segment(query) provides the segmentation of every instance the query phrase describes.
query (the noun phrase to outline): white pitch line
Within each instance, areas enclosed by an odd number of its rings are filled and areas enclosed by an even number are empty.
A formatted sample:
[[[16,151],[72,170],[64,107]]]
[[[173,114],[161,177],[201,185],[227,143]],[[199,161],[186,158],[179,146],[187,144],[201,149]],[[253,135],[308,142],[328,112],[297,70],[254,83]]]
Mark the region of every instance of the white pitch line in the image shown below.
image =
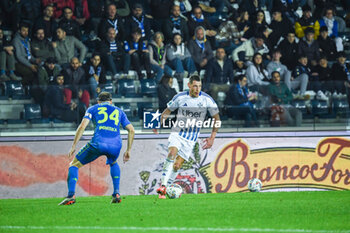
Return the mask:
[[[62,230],[119,230],[126,231],[130,230],[139,231],[175,231],[180,232],[178,231],[189,232],[193,231],[208,232],[281,232],[285,233],[289,232],[298,233],[350,233],[350,230],[321,230],[299,229],[282,229],[260,228],[210,228],[188,227],[136,227],[130,226],[118,227],[88,226],[0,226],[0,229],[6,229],[29,230],[55,230],[53,229]]]

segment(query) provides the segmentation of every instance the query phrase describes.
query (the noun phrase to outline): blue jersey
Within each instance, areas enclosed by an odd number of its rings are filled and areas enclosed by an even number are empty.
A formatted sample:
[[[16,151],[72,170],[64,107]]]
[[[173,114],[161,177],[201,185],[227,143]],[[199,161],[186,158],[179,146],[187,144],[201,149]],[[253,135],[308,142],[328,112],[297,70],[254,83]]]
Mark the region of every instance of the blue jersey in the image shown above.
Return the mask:
[[[120,124],[124,128],[130,123],[125,113],[119,108],[104,101],[103,103],[92,106],[87,110],[84,117],[92,121],[95,126],[95,130],[94,135],[90,143],[94,145],[99,144],[106,144],[121,145],[120,128]]]

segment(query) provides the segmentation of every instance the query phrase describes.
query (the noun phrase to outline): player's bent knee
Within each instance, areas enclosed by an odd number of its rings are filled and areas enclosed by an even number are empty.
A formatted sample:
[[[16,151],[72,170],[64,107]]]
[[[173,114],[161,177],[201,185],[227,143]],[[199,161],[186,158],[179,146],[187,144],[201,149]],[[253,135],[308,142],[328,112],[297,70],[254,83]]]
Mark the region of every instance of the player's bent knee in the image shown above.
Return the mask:
[[[173,167],[174,171],[178,171],[181,167],[181,164],[179,163],[174,163]]]
[[[80,161],[75,158],[74,158],[72,162],[71,161],[70,166],[74,166],[78,168],[82,167],[83,165]]]
[[[176,158],[178,151],[178,149],[174,147],[170,147],[172,148],[169,148],[169,152],[168,157],[169,158],[173,160]]]

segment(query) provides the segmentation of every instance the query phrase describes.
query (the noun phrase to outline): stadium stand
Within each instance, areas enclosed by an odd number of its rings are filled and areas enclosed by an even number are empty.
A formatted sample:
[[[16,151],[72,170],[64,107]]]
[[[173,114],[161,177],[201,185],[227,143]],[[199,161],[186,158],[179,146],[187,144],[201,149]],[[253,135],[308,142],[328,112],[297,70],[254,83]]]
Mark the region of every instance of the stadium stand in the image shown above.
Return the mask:
[[[188,20],[194,21],[201,26],[212,28],[209,24],[215,25],[221,37],[225,37],[225,30],[234,35],[230,37],[232,44],[223,44],[215,42],[215,30],[209,30],[210,43],[212,51],[219,47],[234,49],[244,42],[261,33],[265,36],[265,45],[270,52],[263,56],[264,63],[268,63],[272,56],[271,52],[284,40],[289,40],[289,37],[280,38],[276,46],[272,48],[269,42],[269,25],[275,21],[273,12],[279,11],[293,24],[302,16],[304,7],[309,4],[314,22],[321,20],[323,16],[322,12],[328,6],[335,10],[334,18],[328,19],[337,22],[338,28],[336,37],[342,39],[345,62],[340,66],[344,68],[344,80],[348,86],[335,85],[335,89],[327,93],[327,100],[319,99],[317,95],[313,95],[310,99],[301,99],[296,92],[292,104],[303,113],[303,122],[301,126],[318,123],[330,126],[344,123],[349,118],[350,62],[350,14],[344,1],[330,1],[323,5],[319,5],[316,1],[295,1],[299,4],[295,14],[291,15],[289,9],[289,1],[282,1],[276,0],[268,9],[266,5],[260,5],[255,9],[241,1],[227,5],[219,13],[221,18],[213,18],[208,15],[203,15],[206,25],[202,24],[202,19],[198,19],[190,12],[182,12],[181,17]],[[100,69],[87,69],[85,76],[95,76],[96,83],[92,84],[88,79],[79,81],[81,89],[91,91],[90,85],[96,85],[100,91],[106,91],[112,93],[114,103],[126,112],[128,117],[138,124],[143,115],[143,111],[150,111],[158,109],[157,89],[158,85],[153,76],[146,73],[144,69],[145,61],[139,61],[142,66],[142,74],[147,74],[149,79],[143,79],[133,70],[122,74],[119,69],[117,75],[112,76],[110,70],[105,68],[109,66],[108,61],[102,59],[102,73],[106,73],[107,83],[99,84]],[[22,82],[9,79],[11,70],[1,66],[0,89],[0,130],[7,130],[22,129],[29,130],[38,128],[51,130],[74,129],[76,123],[62,121],[55,119],[43,117],[44,113],[42,103],[36,103],[33,98],[33,91],[32,86],[23,86]],[[34,18],[26,18],[25,14],[19,14],[13,22],[6,18],[0,20],[0,29],[4,33],[0,33],[0,52],[6,53],[6,47],[12,45],[12,41],[17,33],[18,25],[24,22],[30,25],[30,31],[26,40],[34,39],[35,25],[37,18],[42,17],[42,12],[39,8],[38,15]],[[93,27],[88,19],[83,26],[79,26],[82,33],[81,41],[89,51],[83,63],[89,61],[93,53],[99,51],[99,46],[102,41],[106,40],[100,32],[96,30],[97,21],[93,21]],[[269,127],[270,109],[269,97],[261,93],[250,92],[259,95],[258,100],[253,104],[259,118],[259,127]],[[226,93],[219,93],[217,101],[220,107],[224,127],[229,128],[235,127],[240,128],[244,126],[242,120],[226,117],[224,101],[227,96]],[[130,16],[121,16],[119,25],[118,43],[123,44],[124,41],[130,41],[129,36],[124,32],[131,32],[133,28],[122,28],[127,26],[138,25],[125,23]],[[253,31],[253,27],[249,27],[255,21],[258,10],[262,10],[265,14],[265,28],[261,28],[261,31]],[[44,61],[33,60],[31,50],[40,51],[41,47],[31,47],[22,51],[28,59],[27,65],[44,64]],[[229,60],[233,63],[235,76],[239,74],[244,74],[248,64],[234,64],[231,53],[227,53]],[[151,36],[159,30],[163,30],[160,21],[150,20],[151,25]],[[174,80],[174,87],[179,92],[178,83],[183,83],[183,90],[187,90],[188,76],[181,80]],[[159,17],[158,12],[149,11],[151,5],[145,2],[145,16]],[[125,49],[121,47],[116,48],[113,43],[110,52],[112,56],[117,55],[117,49]],[[54,45],[57,40],[56,31],[51,40],[47,44]],[[180,66],[173,70],[174,74],[186,68],[186,64],[181,64],[185,67]],[[329,68],[341,61],[336,60],[327,62]],[[203,80],[206,71],[203,67],[198,72]],[[47,82],[50,86],[53,78],[49,72]],[[8,12],[4,5],[0,5],[0,12]],[[201,5],[210,5],[211,1],[200,1]],[[151,56],[163,56],[162,51],[158,51]],[[197,1],[189,1],[194,9]],[[59,24],[61,18],[53,18],[55,22]],[[31,70],[36,72],[37,66],[30,66]],[[178,32],[175,22],[173,32]],[[296,38],[296,44],[304,38]],[[134,51],[129,51],[125,60],[130,55]],[[69,64],[60,64],[63,69]],[[247,58],[247,53],[239,55]],[[310,64],[311,72],[313,72],[313,64]],[[170,17],[170,15],[164,13],[164,17]],[[173,41],[164,41],[169,45]],[[78,101],[74,95],[72,101]],[[97,103],[95,100],[91,100],[91,104]],[[329,84],[321,83],[322,87]],[[100,12],[102,16],[106,12]],[[189,32],[192,36],[195,32]]]

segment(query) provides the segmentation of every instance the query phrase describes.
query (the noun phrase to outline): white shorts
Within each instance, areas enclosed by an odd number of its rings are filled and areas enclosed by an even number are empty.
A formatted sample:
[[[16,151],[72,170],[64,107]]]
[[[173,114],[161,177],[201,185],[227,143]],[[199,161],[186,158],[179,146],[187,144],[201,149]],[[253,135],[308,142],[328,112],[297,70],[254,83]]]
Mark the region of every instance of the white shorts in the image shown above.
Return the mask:
[[[196,143],[196,141],[193,141],[187,140],[179,135],[178,133],[171,133],[168,139],[168,148],[173,147],[177,148],[178,150],[178,155],[182,157],[184,160],[188,161],[193,152],[194,147]]]

